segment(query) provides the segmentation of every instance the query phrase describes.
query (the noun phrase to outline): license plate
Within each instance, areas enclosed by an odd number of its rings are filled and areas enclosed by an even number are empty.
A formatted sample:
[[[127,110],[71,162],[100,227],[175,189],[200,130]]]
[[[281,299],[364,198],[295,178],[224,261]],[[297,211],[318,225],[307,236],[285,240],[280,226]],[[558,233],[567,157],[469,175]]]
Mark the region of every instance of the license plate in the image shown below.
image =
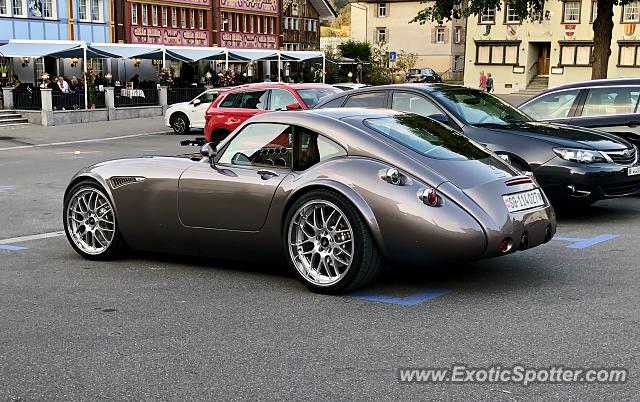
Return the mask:
[[[503,195],[503,199],[506,206],[509,212],[516,212],[520,211],[534,208],[546,205],[545,204],[541,191],[538,189],[517,193],[507,195]]]
[[[640,166],[637,166],[633,167],[629,167],[628,170],[628,176],[640,175]]]

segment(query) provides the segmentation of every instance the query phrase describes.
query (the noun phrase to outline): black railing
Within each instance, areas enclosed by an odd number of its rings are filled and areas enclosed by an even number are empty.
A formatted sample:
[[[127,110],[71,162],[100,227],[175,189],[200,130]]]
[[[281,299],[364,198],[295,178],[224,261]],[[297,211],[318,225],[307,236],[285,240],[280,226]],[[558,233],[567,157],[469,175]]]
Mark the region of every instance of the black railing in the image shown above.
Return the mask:
[[[57,91],[52,93],[53,110],[72,110],[85,109],[84,89],[80,89],[77,91],[73,91],[68,93],[64,93]],[[105,108],[105,92],[101,92],[96,89],[93,100],[90,93],[87,99],[91,108],[92,104],[96,108]]]
[[[13,96],[14,108],[20,110],[41,110],[41,93],[38,89],[27,88],[29,89],[18,89],[13,91]]]
[[[159,105],[158,89],[135,89],[115,88],[115,107],[126,107],[149,106],[155,106]]]
[[[167,101],[169,105],[181,102],[189,102],[205,90],[205,88],[199,87],[188,87],[184,88],[169,88],[167,95]]]

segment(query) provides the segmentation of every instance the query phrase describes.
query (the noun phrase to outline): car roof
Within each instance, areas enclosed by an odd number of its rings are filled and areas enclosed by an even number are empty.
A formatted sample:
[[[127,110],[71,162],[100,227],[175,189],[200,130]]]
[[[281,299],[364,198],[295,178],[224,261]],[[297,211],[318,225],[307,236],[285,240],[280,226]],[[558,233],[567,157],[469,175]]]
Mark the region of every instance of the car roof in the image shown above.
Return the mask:
[[[616,78],[614,79],[601,79],[585,81],[574,82],[565,84],[552,88],[546,90],[541,93],[542,94],[560,90],[579,88],[588,88],[603,87],[621,85],[629,85],[640,86],[640,78]]]
[[[362,119],[388,116],[392,116],[400,114],[404,114],[405,113],[389,109],[346,107],[348,108],[334,108],[316,109],[295,111],[297,112],[295,113],[320,115],[339,120],[347,118],[357,117]]]
[[[365,87],[341,93],[338,95],[343,95],[347,93],[351,94],[352,93],[372,91],[385,90],[395,90],[410,89],[427,92],[436,92],[443,91],[449,89],[459,89],[457,88],[471,89],[473,90],[475,88],[470,88],[459,85],[446,84],[438,83],[406,83],[404,84],[394,84],[374,86]]]
[[[230,89],[224,92],[233,92],[250,90],[271,89],[283,89],[290,88],[296,90],[304,89],[321,88],[332,88],[332,86],[327,84],[316,83],[300,84],[293,84],[274,82],[265,82],[261,83],[257,83],[241,85]]]

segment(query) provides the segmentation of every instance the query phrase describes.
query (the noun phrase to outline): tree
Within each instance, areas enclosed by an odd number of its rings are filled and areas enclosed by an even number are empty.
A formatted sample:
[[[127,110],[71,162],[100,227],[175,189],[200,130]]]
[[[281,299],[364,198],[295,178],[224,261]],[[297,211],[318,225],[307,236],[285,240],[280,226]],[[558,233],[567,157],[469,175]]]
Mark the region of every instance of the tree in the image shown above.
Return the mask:
[[[339,44],[338,49],[343,57],[355,59],[362,61],[369,61],[372,53],[372,49],[370,43],[366,41],[361,41],[349,40]]]
[[[597,15],[593,24],[594,38],[594,46],[591,58],[592,66],[592,79],[606,78],[611,50],[613,23],[613,6],[627,4],[632,0],[597,0]],[[500,10],[503,0],[437,0],[434,6],[429,6],[420,11],[411,22],[418,22],[422,24],[428,21],[436,21],[441,22],[445,20],[463,18],[480,14],[487,8],[496,8]],[[510,0],[509,4],[522,19],[539,17],[544,15],[544,8],[545,0]],[[561,0],[547,0],[551,1],[563,1]]]
[[[397,54],[397,58],[395,64],[395,68],[402,72],[406,75],[407,71],[412,69],[416,66],[418,58],[417,54],[407,52],[402,50]]]

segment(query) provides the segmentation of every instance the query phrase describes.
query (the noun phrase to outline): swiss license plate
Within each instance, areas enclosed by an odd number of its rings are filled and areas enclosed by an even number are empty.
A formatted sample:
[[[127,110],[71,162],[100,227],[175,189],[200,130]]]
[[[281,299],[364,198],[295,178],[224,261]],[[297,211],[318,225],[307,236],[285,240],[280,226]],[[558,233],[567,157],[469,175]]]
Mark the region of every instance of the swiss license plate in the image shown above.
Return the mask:
[[[637,166],[633,167],[629,167],[627,172],[628,176],[640,175],[640,166]]]
[[[503,199],[506,206],[509,212],[516,212],[520,211],[534,208],[546,205],[545,204],[541,191],[538,189],[532,190],[518,193],[503,195]]]

